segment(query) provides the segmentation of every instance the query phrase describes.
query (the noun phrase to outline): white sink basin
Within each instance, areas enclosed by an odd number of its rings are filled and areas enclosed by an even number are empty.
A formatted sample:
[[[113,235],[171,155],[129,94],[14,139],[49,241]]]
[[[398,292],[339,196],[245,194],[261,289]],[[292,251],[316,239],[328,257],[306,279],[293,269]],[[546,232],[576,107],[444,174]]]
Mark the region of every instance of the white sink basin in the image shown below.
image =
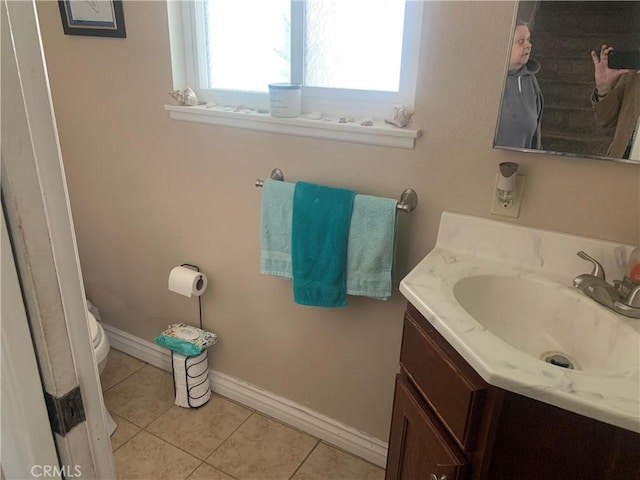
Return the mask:
[[[588,267],[575,253],[582,250],[599,259],[609,279],[621,279],[634,246],[619,244],[446,212],[442,215],[436,247],[400,282],[400,291],[444,338],[487,383],[505,390],[623,428],[640,433],[640,321],[621,316],[607,309],[571,286],[573,277],[587,271]],[[561,353],[573,363],[573,369],[546,363],[544,356]]]
[[[486,274],[466,277],[457,281],[453,288],[454,297],[469,315],[497,337],[519,350],[548,363],[551,356],[558,355],[553,361],[561,363],[568,359],[573,369],[588,372],[600,372],[623,374],[638,368],[638,346],[640,342],[640,335],[620,319],[617,314],[610,312],[575,289],[564,287],[537,276],[515,276]]]

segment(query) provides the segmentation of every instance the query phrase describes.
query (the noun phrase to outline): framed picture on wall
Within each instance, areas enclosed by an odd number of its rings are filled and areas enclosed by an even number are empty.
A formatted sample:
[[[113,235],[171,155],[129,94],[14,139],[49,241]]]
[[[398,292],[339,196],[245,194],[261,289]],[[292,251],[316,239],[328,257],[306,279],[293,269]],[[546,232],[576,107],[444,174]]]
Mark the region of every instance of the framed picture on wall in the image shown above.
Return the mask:
[[[66,35],[79,35],[92,36],[115,37],[126,38],[122,0],[58,0],[59,7],[64,31]]]

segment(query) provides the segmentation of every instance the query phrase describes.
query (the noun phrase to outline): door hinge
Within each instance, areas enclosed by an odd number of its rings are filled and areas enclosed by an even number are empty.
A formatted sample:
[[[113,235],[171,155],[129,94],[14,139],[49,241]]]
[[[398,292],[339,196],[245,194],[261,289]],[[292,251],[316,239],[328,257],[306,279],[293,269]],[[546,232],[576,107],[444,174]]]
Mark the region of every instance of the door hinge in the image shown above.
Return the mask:
[[[53,431],[64,437],[72,428],[86,420],[80,387],[77,386],[61,397],[55,397],[47,392],[44,392],[47,409],[50,422]]]

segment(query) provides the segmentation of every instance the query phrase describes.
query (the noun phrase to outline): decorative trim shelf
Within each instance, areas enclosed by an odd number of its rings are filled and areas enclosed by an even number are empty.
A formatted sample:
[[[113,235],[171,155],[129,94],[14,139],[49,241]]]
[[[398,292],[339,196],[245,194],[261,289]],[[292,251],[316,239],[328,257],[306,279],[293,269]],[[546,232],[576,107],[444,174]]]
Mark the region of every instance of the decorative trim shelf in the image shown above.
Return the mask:
[[[396,127],[375,119],[372,126],[362,126],[355,122],[339,123],[337,119],[326,118],[318,119],[311,119],[304,116],[292,118],[278,118],[249,109],[241,110],[225,107],[201,105],[193,106],[165,105],[165,110],[169,111],[170,117],[175,120],[194,122],[275,133],[383,146],[408,149],[413,149],[417,138],[423,134],[421,130]]]

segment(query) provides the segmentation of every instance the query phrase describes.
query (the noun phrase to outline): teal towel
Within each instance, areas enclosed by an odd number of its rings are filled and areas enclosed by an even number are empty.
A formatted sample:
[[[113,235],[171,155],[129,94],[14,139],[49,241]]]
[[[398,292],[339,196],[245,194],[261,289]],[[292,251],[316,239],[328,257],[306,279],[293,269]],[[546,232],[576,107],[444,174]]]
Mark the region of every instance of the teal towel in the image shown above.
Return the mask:
[[[288,278],[292,278],[291,258],[291,244],[292,222],[294,183],[266,179],[263,186],[260,235],[261,239],[261,250],[260,269],[261,273]]]
[[[396,228],[396,200],[365,195],[355,195],[348,241],[347,262],[347,294],[366,296],[384,300],[391,296],[395,250]]]
[[[346,271],[347,249],[352,209],[355,191],[345,189],[323,186],[305,182],[297,182],[294,191],[291,243],[294,301],[299,304],[312,306],[337,307],[346,305]]]

